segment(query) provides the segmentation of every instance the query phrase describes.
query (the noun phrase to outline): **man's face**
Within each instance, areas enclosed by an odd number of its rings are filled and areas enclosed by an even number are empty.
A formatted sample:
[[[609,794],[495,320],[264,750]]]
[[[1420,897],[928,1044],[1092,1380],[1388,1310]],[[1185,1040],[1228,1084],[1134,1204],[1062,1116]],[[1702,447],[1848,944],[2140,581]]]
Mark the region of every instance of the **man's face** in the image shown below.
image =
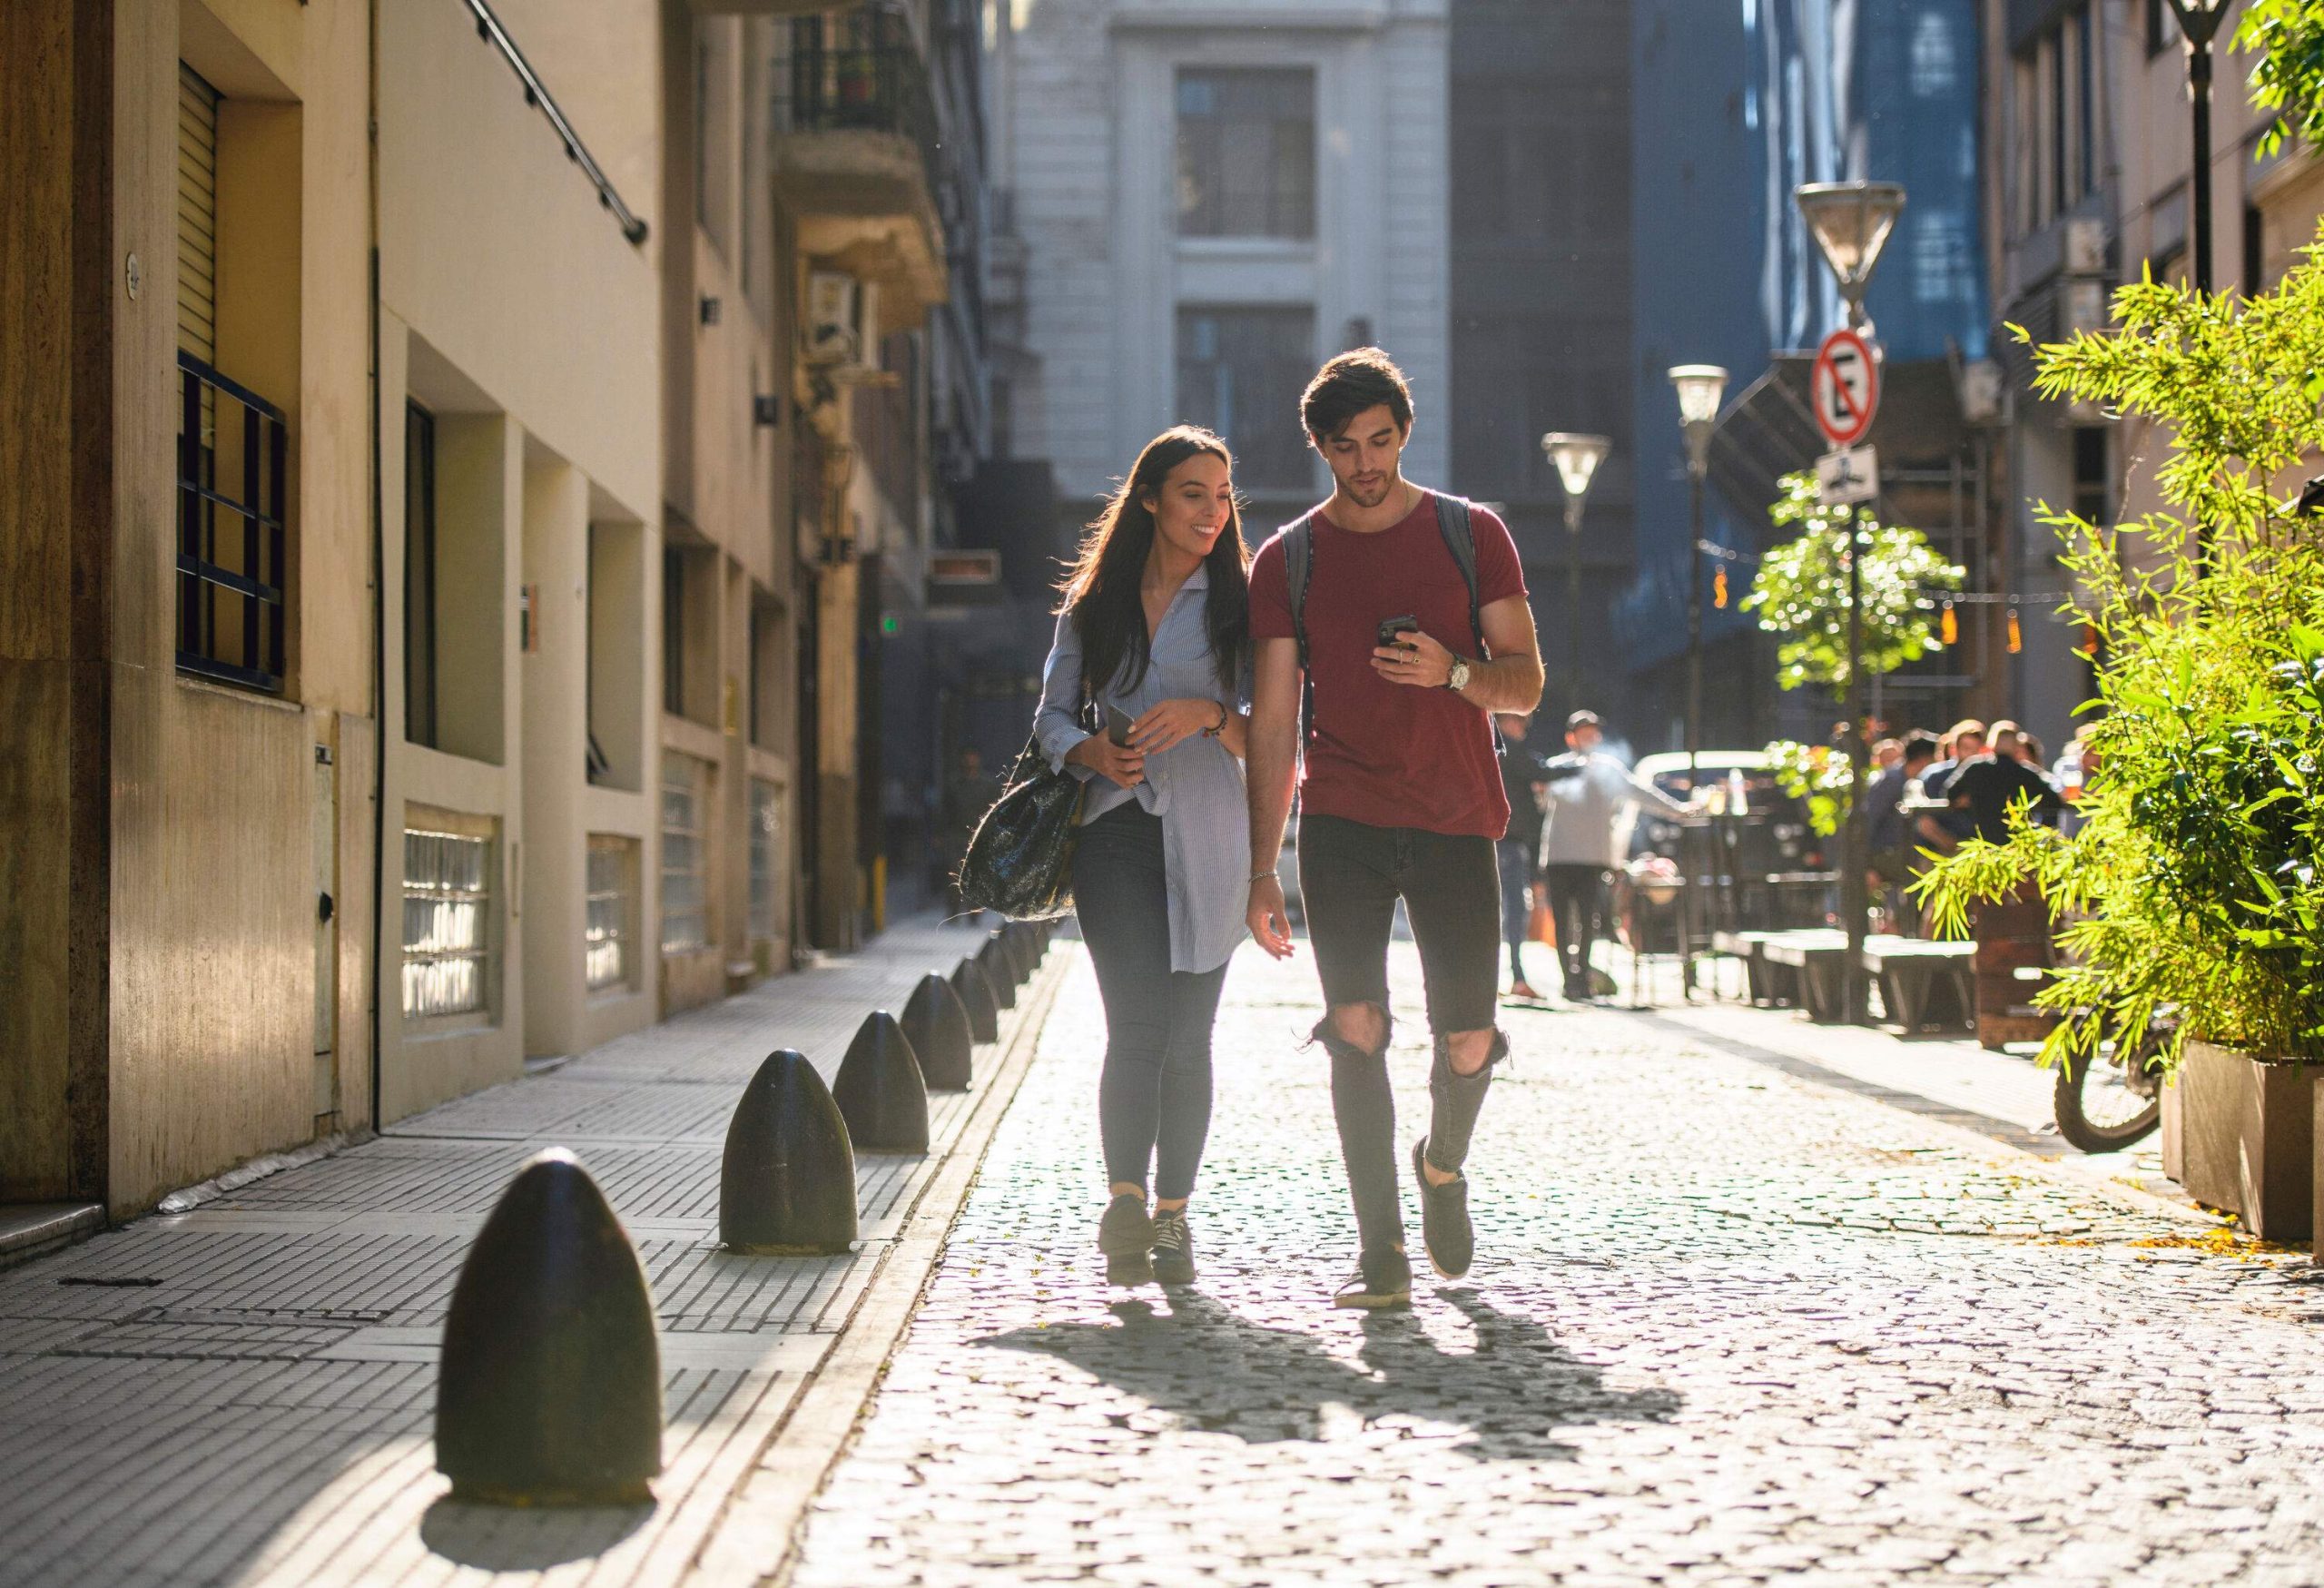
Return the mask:
[[[1409,433],[1396,422],[1388,406],[1381,403],[1356,415],[1338,435],[1327,439],[1318,446],[1341,492],[1362,508],[1380,506],[1400,483],[1400,459]]]
[[[1511,714],[1497,715],[1496,721],[1502,736],[1512,742],[1522,742],[1526,736],[1529,721],[1525,716]]]
[[[1601,730],[1596,725],[1585,725],[1567,731],[1566,741],[1570,748],[1581,753],[1586,753],[1596,748],[1602,737]]]
[[[1967,760],[1984,754],[1986,747],[1985,740],[1981,734],[1963,734],[1955,743],[1955,757],[1959,760]]]

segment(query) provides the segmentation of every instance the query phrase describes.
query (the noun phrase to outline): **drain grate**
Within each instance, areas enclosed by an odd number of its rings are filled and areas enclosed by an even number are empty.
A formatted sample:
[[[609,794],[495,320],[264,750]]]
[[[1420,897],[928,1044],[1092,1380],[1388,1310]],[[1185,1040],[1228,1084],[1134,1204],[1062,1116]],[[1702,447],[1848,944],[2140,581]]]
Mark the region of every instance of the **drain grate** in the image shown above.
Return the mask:
[[[301,1361],[345,1340],[353,1331],[382,1322],[389,1314],[375,1310],[153,1307],[93,1329],[59,1344],[46,1354],[56,1356],[168,1359]]]

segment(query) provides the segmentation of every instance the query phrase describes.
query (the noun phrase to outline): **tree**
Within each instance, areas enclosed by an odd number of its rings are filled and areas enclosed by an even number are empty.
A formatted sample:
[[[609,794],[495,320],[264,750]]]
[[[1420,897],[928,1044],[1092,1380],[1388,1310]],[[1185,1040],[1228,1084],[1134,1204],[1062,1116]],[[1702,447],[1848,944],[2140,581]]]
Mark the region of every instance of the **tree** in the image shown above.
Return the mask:
[[[2260,54],[2250,78],[2252,102],[2256,108],[2274,113],[2274,119],[2262,134],[2256,152],[2260,157],[2274,153],[2290,135],[2314,146],[2324,143],[2324,0],[2253,0],[2240,19],[2230,47],[2237,52]]]
[[[1848,558],[1861,557],[1861,659],[1868,676],[1883,676],[1944,647],[1935,626],[1940,597],[1964,583],[1965,569],[1947,563],[1916,528],[1881,524],[1868,508],[1823,505],[1814,476],[1803,472],[1784,476],[1769,518],[1778,528],[1797,525],[1801,533],[1766,554],[1743,607],[1757,612],[1760,628],[1784,636],[1778,648],[1778,686],[1786,690],[1819,686],[1845,701],[1849,679]],[[1807,801],[1811,827],[1827,837],[1837,831],[1850,804],[1852,772],[1845,753],[1780,740],[1767,747],[1771,767],[1787,791]]]

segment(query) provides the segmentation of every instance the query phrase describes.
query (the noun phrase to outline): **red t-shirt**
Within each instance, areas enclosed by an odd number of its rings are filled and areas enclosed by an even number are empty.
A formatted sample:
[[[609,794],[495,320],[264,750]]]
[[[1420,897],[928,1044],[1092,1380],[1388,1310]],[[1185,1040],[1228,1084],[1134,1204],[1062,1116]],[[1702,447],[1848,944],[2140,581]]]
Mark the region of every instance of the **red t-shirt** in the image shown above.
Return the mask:
[[[1338,528],[1320,512],[1314,518],[1305,618],[1314,680],[1314,720],[1304,759],[1301,809],[1370,824],[1499,839],[1511,816],[1487,715],[1453,692],[1389,683],[1370,666],[1380,622],[1393,616],[1413,615],[1425,632],[1458,656],[1474,657],[1478,646],[1470,623],[1467,587],[1438,526],[1433,501],[1424,496],[1411,515],[1384,532],[1354,533]],[[1521,560],[1507,528],[1496,515],[1472,504],[1471,521],[1476,550],[1479,607],[1525,593]],[[1277,533],[1257,553],[1250,575],[1250,623],[1255,640],[1296,637],[1290,611],[1283,537]]]

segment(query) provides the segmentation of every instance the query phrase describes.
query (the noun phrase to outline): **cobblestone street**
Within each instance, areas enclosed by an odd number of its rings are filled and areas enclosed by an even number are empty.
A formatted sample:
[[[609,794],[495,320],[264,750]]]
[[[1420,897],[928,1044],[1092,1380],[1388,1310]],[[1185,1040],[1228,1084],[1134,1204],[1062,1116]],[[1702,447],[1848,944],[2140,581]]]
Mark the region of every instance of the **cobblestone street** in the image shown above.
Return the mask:
[[[1100,1198],[1094,1098],[1104,1027],[1086,959],[1073,964],[1040,1050],[858,1442],[815,1506],[793,1577],[802,1585],[1083,1581],[1115,1583],[2324,1583],[2324,1294],[2301,1255],[2207,1249],[2201,1228],[1954,1128],[1693,1040],[1673,1022],[1612,1011],[1508,1011],[1516,1059],[1495,1083],[1470,1161],[1481,1258],[1467,1283],[1419,1282],[1411,1314],[1367,1316],[1329,1308],[1354,1239],[1320,1052],[1298,1046],[1315,1008],[1311,959],[1283,967],[1238,952],[1218,1031],[1218,1105],[1193,1221],[1203,1279],[1187,1292],[1108,1290],[1091,1238]],[[1424,1129],[1426,1033],[1416,1017],[1397,1031],[1401,1143]],[[1395,999],[1417,1016],[1417,961],[1399,943]]]

